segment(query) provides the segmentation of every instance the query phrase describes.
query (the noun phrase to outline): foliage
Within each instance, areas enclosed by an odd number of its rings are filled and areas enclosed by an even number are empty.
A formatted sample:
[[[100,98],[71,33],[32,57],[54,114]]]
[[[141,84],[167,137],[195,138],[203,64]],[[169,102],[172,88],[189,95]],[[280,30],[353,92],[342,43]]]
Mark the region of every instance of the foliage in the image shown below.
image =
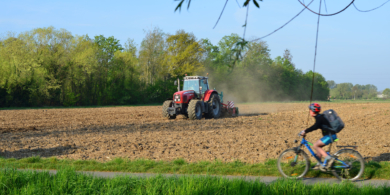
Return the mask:
[[[175,92],[176,88],[173,84],[174,79],[181,78],[186,74],[190,75],[210,73],[210,79],[211,87],[223,92],[232,100],[242,102],[259,101],[310,100],[313,74],[311,71],[305,73],[297,68],[292,61],[292,53],[287,49],[282,56],[271,59],[267,42],[247,42],[243,40],[236,34],[225,36],[214,46],[208,39],[197,40],[195,36],[191,33],[180,30],[173,35],[165,34],[160,28],[154,28],[145,32],[145,36],[138,50],[133,40],[129,39],[123,46],[115,37],[96,36],[92,39],[88,35],[80,36],[74,36],[66,30],[49,27],[35,29],[18,35],[10,34],[0,40],[0,107],[65,106],[117,105],[161,103]],[[339,83],[331,93],[338,97],[351,98],[352,91],[358,97],[372,97],[376,90],[376,86],[345,86]],[[326,100],[329,93],[329,84],[322,75],[315,73],[313,100]]]
[[[174,92],[175,86],[170,87],[172,80],[162,79],[158,76],[152,83],[144,79],[142,61],[137,55],[137,50],[133,40],[129,40],[124,47],[113,37],[96,36],[93,40],[87,36],[74,36],[69,32],[63,29],[57,30],[52,27],[35,29],[15,36],[11,34],[0,41],[0,107],[41,106],[77,106],[100,105],[143,104],[163,101]],[[165,47],[163,43],[163,52]]]
[[[142,40],[140,50],[139,56],[140,74],[142,81],[148,84],[153,84],[156,80],[161,79],[165,76],[162,72],[164,71],[163,66],[164,60],[166,53],[166,46],[165,35],[162,30],[156,27],[152,30],[146,31],[146,37]]]
[[[385,88],[387,89],[383,90],[382,94],[388,98],[390,97],[390,89],[389,88]]]
[[[334,82],[336,81],[330,80],[327,81],[329,89],[333,89],[338,85]]]
[[[335,87],[330,89],[330,92],[331,98],[342,99],[369,99],[377,97],[377,87],[373,85],[369,84],[365,85],[360,85],[358,84],[354,85],[351,83],[339,83],[341,84],[336,84]],[[329,80],[328,83],[329,85]]]
[[[166,70],[168,74],[174,77],[180,76],[186,74],[191,75],[198,72],[203,71],[203,65],[201,62],[203,51],[201,45],[197,42],[195,37],[193,34],[187,33],[180,29],[175,35],[172,35],[167,38],[167,54],[165,59],[164,64],[166,64],[165,70]]]

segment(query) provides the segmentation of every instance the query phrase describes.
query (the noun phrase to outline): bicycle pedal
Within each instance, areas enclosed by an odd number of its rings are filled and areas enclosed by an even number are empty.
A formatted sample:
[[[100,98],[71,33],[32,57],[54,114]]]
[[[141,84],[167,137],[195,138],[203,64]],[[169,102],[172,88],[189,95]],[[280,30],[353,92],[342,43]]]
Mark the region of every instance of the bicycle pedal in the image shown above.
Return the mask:
[[[326,167],[322,166],[321,167],[320,165],[319,170],[323,172],[328,172],[328,169]]]

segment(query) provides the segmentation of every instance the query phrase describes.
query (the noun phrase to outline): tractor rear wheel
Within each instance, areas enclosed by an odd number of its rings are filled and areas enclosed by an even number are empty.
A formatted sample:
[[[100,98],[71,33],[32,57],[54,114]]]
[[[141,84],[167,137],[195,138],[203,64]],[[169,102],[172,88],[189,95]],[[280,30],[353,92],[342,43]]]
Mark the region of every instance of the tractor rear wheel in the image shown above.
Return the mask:
[[[220,117],[221,113],[221,105],[219,97],[217,94],[212,94],[208,103],[209,110],[206,116],[208,118],[214,118],[216,119]]]
[[[172,106],[173,102],[172,100],[168,100],[164,102],[163,105],[162,110],[162,114],[164,118],[173,119],[177,118],[176,117],[176,115],[170,115],[168,111],[168,108]]]
[[[192,120],[199,119],[203,118],[202,117],[202,106],[200,101],[198,100],[192,100],[189,102],[188,109],[188,118]]]

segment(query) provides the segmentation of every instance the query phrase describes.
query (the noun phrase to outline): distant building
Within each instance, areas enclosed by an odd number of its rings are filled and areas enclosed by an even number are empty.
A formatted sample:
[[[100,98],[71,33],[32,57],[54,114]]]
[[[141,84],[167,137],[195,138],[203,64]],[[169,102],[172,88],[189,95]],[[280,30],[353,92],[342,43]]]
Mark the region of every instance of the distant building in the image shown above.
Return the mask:
[[[387,98],[387,95],[381,94],[379,94],[378,93],[377,98]]]

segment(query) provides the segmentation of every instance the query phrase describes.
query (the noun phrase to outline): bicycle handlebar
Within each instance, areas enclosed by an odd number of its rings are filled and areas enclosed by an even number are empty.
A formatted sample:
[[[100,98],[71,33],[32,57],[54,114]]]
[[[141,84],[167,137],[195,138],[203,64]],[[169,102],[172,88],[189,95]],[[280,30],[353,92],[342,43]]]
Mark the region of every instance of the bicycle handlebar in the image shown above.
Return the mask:
[[[298,136],[301,136],[304,138],[307,136],[305,134],[303,137],[301,134],[302,131],[301,130],[298,134]]]

